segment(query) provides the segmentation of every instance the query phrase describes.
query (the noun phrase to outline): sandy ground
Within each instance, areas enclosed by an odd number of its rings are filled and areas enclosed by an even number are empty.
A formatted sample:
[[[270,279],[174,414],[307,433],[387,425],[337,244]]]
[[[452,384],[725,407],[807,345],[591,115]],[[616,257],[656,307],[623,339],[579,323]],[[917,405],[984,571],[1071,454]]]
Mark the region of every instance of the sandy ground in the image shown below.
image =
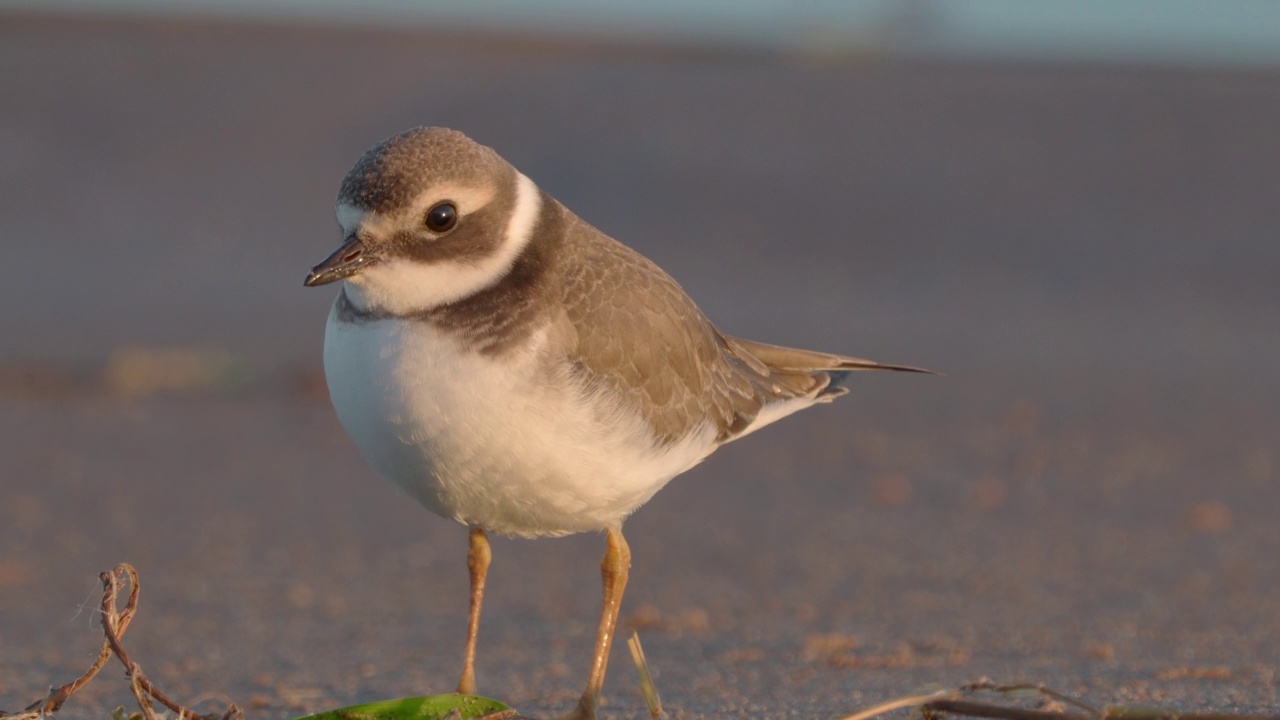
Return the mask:
[[[304,272],[338,243],[331,203],[342,174],[370,143],[415,124],[452,125],[495,147],[572,209],[667,267],[727,332],[932,367],[948,377],[857,377],[850,397],[750,437],[674,482],[626,525],[636,561],[623,615],[641,634],[672,717],[832,717],[899,694],[983,678],[1042,682],[1093,701],[1159,703],[1200,710],[1280,712],[1280,647],[1280,241],[1280,75],[1196,71],[927,64],[876,58],[771,57],[459,37],[442,27],[423,34],[0,16],[0,199],[6,271],[0,290],[0,709],[14,711],[87,665],[96,650],[97,573],[125,560],[143,572],[142,609],[126,640],[145,671],[178,698],[230,697],[265,719],[386,697],[451,691],[457,679],[466,605],[465,530],[422,511],[368,472],[337,424],[317,380],[323,320],[332,292],[303,290]],[[479,656],[479,690],[538,716],[568,709],[584,681],[598,602],[599,536],[530,542],[497,540]],[[615,647],[606,715],[634,719],[645,715],[625,650]],[[114,667],[59,716],[99,718],[129,697]]]

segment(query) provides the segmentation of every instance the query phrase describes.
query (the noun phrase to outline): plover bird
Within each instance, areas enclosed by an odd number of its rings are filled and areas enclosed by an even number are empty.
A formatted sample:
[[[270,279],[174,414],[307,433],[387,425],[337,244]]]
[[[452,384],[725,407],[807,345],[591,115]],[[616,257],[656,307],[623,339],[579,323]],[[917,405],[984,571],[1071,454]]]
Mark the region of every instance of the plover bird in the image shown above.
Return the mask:
[[[603,530],[608,544],[602,566],[603,605],[587,686],[571,718],[594,718],[631,560],[622,521],[672,479],[724,445],[794,412],[845,394],[836,382],[854,370],[928,371],[827,353],[781,347],[724,335],[718,331],[674,280],[648,259],[587,224],[487,147],[447,128],[417,128],[392,137],[366,152],[342,181],[336,211],[344,242],[306,276],[307,287],[344,281],[327,320],[324,348],[325,375],[338,418],[372,468],[429,509],[469,527],[470,614],[459,693],[475,694],[475,647],[490,555],[487,532],[530,538]]]

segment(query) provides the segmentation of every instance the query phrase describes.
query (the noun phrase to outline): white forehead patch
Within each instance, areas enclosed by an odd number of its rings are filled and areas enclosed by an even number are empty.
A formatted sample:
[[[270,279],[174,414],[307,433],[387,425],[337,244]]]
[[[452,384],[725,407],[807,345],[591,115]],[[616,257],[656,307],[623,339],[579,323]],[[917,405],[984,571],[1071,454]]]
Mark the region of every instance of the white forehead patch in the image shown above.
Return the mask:
[[[427,264],[401,258],[387,259],[371,265],[346,281],[348,299],[361,310],[377,310],[394,315],[409,315],[463,299],[495,284],[509,272],[516,259],[531,240],[541,207],[541,197],[536,185],[524,175],[517,173],[515,200],[504,236],[492,254],[477,260]],[[446,196],[430,193],[431,198],[422,202],[421,213],[440,200],[448,199],[458,203],[460,214],[468,214],[464,204],[483,200],[479,205],[469,205],[473,210],[486,204],[494,196],[491,190],[486,197],[481,194]],[[388,219],[366,215],[358,227],[375,234]],[[343,222],[345,205],[338,208],[339,221]],[[351,230],[344,223],[344,230],[350,234]],[[372,228],[370,222],[380,223]]]
[[[362,224],[370,213],[360,208],[346,203],[342,203],[337,206],[336,211],[337,219],[343,231],[344,237],[348,237],[354,233]]]

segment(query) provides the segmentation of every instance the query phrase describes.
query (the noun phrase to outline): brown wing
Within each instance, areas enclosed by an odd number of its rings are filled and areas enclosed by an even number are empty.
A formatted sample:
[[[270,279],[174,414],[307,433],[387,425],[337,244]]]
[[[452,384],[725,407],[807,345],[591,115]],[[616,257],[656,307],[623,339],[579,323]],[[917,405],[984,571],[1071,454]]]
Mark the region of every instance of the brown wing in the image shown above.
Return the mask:
[[[724,356],[721,336],[675,282],[648,259],[604,236],[590,237],[596,230],[580,222],[570,232],[578,235],[572,252],[579,253],[580,262],[571,263],[565,282],[564,307],[577,335],[571,360],[587,383],[642,408],[660,444],[676,443],[700,426],[710,422],[721,436],[731,428],[748,424],[763,404],[753,371],[744,373]]]
[[[645,408],[646,416],[660,444],[674,444],[705,423],[714,426],[718,440],[727,441],[751,424],[763,406],[772,401],[819,393],[831,380],[826,374],[772,368],[738,343],[720,334],[673,279],[649,260],[578,220],[570,230],[571,249],[581,260],[570,264],[565,281],[563,300],[568,319],[576,331],[572,362],[586,382]]]
[[[566,238],[569,251],[581,261],[568,263],[563,288],[563,306],[575,332],[570,359],[579,375],[589,384],[642,407],[660,445],[676,443],[705,423],[714,426],[719,442],[729,441],[748,427],[766,404],[802,397],[816,398],[827,393],[834,374],[863,369],[917,370],[836,355],[785,348],[721,335],[671,277],[643,256],[573,217]]]

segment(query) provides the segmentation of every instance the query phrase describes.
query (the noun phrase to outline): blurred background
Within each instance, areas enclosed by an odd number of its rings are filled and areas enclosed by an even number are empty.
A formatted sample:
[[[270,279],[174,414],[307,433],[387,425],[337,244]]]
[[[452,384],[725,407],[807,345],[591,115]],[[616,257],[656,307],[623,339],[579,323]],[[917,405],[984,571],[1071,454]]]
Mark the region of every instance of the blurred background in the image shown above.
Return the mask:
[[[331,289],[303,290],[305,272],[341,242],[331,208],[341,177],[369,145],[416,124],[452,126],[491,146],[583,218],[657,261],[727,333],[939,369],[945,378],[856,376],[851,396],[752,436],[675,481],[627,523],[635,560],[623,621],[640,632],[673,717],[834,717],[895,695],[979,679],[1040,682],[1095,702],[1165,703],[1188,709],[1276,712],[1280,633],[1280,182],[1280,6],[1268,1],[964,0],[652,3],[233,0],[4,0],[0,18],[0,210],[5,251],[0,320],[0,707],[12,713],[83,670],[96,654],[97,572],[132,561],[147,587],[126,644],[150,676],[179,699],[235,699],[255,717],[278,717],[381,698],[451,691],[460,662],[467,598],[464,529],[423,511],[371,474],[337,424],[325,395],[319,356]],[[541,717],[568,709],[585,679],[598,604],[599,536],[496,544],[479,652],[479,690]],[[607,716],[646,716],[625,651],[614,648]],[[110,668],[63,712],[98,718],[129,697],[118,671]]]

